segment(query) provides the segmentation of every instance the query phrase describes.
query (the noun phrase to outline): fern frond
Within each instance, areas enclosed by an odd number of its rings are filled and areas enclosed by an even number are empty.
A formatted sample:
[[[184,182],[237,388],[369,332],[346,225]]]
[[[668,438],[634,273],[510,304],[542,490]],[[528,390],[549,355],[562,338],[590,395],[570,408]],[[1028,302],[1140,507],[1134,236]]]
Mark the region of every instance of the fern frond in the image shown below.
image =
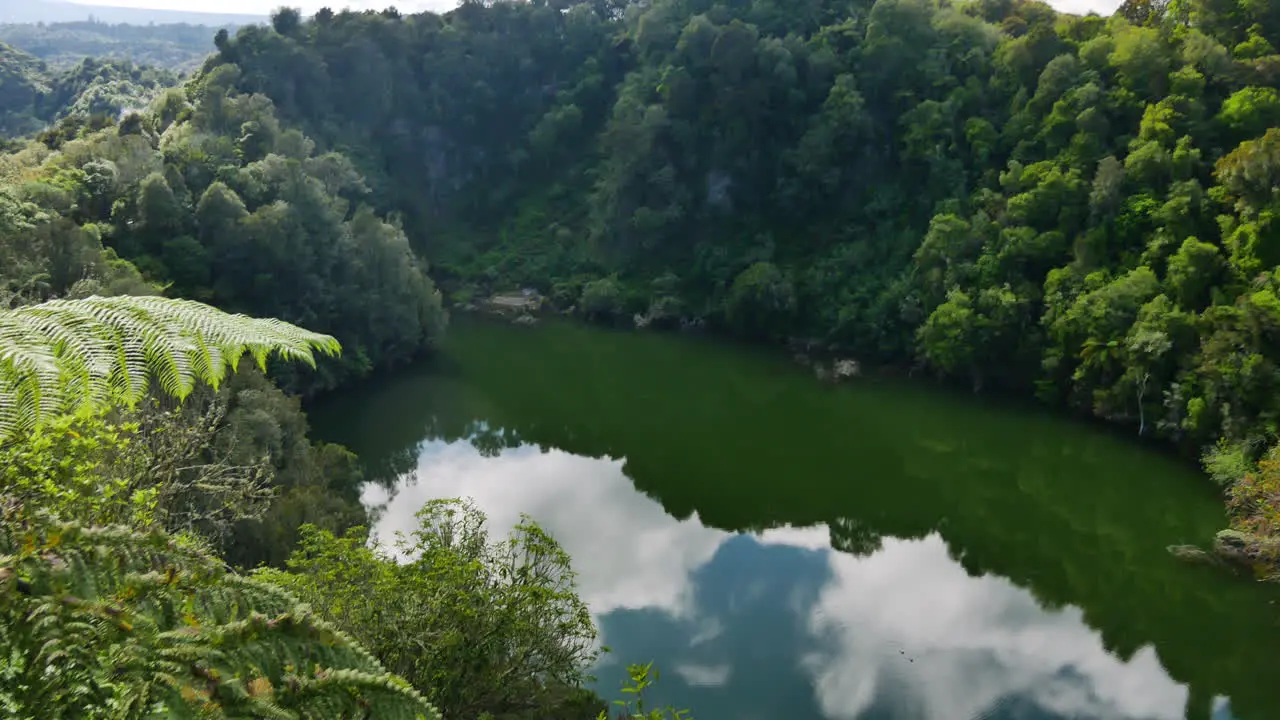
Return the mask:
[[[144,396],[153,381],[164,392],[182,399],[200,382],[218,386],[246,352],[263,368],[271,354],[315,365],[314,353],[337,354],[341,348],[333,337],[311,332],[282,321],[229,314],[195,301],[154,297],[92,297],[74,300],[57,300],[0,313],[0,443],[52,416],[110,404],[132,405]]]
[[[110,718],[179,717],[292,719],[366,716],[399,720],[439,720],[440,713],[402,679],[396,677],[342,631],[323,620],[281,588],[233,574],[217,558],[182,544],[161,531],[142,532],[123,527],[87,527],[73,523],[10,524],[0,528],[0,657],[7,659],[8,686],[0,689],[0,699],[24,716],[38,712],[54,717]]]

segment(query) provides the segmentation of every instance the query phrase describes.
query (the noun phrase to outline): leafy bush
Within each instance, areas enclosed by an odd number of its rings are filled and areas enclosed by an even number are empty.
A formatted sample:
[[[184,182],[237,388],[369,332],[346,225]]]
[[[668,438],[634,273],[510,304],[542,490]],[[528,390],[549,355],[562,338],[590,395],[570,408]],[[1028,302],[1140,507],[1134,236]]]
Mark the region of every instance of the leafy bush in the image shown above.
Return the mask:
[[[795,291],[789,279],[773,263],[757,262],[738,275],[730,288],[725,307],[726,318],[731,326],[743,334],[759,337],[772,337],[784,332],[796,309]]]
[[[337,351],[337,342],[284,323],[231,316],[197,304],[154,298],[89,298],[0,311],[0,407],[4,411],[0,449],[6,462],[0,485],[0,706],[12,715],[125,719],[165,716],[305,718],[375,713],[380,717],[415,720],[440,717],[403,679],[392,676],[368,653],[279,588],[235,575],[192,534],[170,535],[163,526],[209,521],[205,511],[236,514],[260,499],[253,468],[183,466],[214,448],[208,426],[196,425],[192,434],[167,435],[184,425],[162,422],[140,433],[140,424],[111,425],[102,417],[111,405],[133,409],[155,374],[161,388],[180,399],[189,395],[195,383],[219,383],[247,349],[262,363],[273,352],[309,359],[313,349]],[[54,415],[66,407],[76,415]]]
[[[556,542],[526,516],[505,540],[489,541],[484,516],[473,504],[455,499],[428,502],[418,513],[418,530],[395,539],[394,552],[406,562],[368,546],[362,527],[340,536],[305,525],[300,546],[283,570],[261,570],[256,577],[292,591],[328,619],[346,629],[389,668],[406,678],[449,717],[475,717],[486,712],[501,718],[563,717],[562,712],[581,703],[577,690],[594,658],[595,628],[585,605],[576,594],[569,557]]]
[[[600,321],[612,321],[625,312],[625,289],[615,276],[590,281],[584,285],[581,296],[580,310],[588,319]]]
[[[630,698],[614,702],[620,708],[615,720],[694,720],[687,710],[678,710],[669,706],[665,708],[652,708],[646,711],[645,691],[659,680],[659,672],[652,664],[632,664],[627,667],[628,679],[623,683],[622,692]],[[596,720],[608,720],[606,713],[602,712]]]
[[[379,718],[440,718],[433,708],[336,627],[321,620],[279,588],[229,573],[222,562],[199,548],[158,530],[146,532],[119,526],[89,528],[79,523],[44,522],[12,504],[5,507],[0,534],[0,679],[0,706],[10,715],[140,720],[154,716],[300,718],[353,716],[375,706]]]

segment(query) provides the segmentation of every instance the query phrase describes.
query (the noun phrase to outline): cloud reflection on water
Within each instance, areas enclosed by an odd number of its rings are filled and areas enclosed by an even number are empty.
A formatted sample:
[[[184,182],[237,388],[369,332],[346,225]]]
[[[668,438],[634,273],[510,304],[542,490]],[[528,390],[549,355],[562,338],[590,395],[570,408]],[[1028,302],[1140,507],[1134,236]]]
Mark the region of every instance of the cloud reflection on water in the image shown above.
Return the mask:
[[[1056,716],[1096,718],[1182,718],[1188,689],[1170,680],[1149,645],[1125,664],[1103,650],[1099,636],[1085,625],[1079,609],[1045,612],[1028,592],[997,576],[971,577],[947,555],[945,543],[936,533],[922,540],[886,540],[882,551],[865,558],[832,555],[833,579],[823,590],[809,620],[814,637],[826,638],[826,648],[807,657],[805,663],[814,673],[823,710],[832,718],[857,718],[875,703],[884,682],[912,687],[910,717],[937,719],[978,717],[1017,696]],[[908,659],[908,664],[890,662],[895,654]]]
[[[622,472],[622,461],[585,458],[554,450],[544,453],[530,445],[484,458],[468,444],[431,441],[423,444],[415,483],[398,488],[374,530],[379,538],[391,538],[395,532],[410,532],[414,527],[414,514],[428,500],[444,497],[471,497],[487,515],[492,533],[504,532],[516,525],[522,513],[530,515],[554,535],[571,555],[581,595],[597,615],[621,608],[656,608],[681,617],[687,612],[688,573],[710,560],[726,534],[693,521],[681,523],[671,520],[658,504],[634,491]],[[384,489],[369,485],[364,499],[367,504],[381,504],[388,497]]]
[[[492,532],[505,532],[526,512],[552,533],[572,556],[581,591],[614,651],[610,661],[635,659],[627,648],[659,649],[667,696],[685,706],[700,698],[698,720],[719,720],[716,707],[705,707],[708,691],[728,695],[761,693],[759,678],[791,678],[810,687],[813,718],[905,717],[944,720],[978,717],[1181,719],[1189,691],[1169,678],[1149,646],[1125,663],[1109,654],[1077,608],[1044,611],[1030,593],[997,576],[971,577],[954,561],[937,533],[920,540],[885,539],[881,550],[863,558],[832,551],[826,527],[780,528],[747,537],[703,526],[697,516],[679,522],[631,486],[620,460],[586,458],[527,446],[484,457],[467,442],[422,444],[416,477],[389,497],[384,489],[371,485],[364,500],[387,505],[374,530],[381,539],[412,528],[415,513],[429,498],[469,496],[488,514]],[[803,719],[793,701],[788,716]],[[741,709],[723,717],[743,717]]]

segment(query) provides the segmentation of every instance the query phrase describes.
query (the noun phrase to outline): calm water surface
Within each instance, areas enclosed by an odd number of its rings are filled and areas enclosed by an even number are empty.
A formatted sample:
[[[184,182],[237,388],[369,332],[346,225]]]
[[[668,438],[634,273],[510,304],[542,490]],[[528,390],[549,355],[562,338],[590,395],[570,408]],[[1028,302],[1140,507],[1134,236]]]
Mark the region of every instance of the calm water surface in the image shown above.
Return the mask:
[[[1189,469],[1102,433],[1045,415],[992,407],[923,386],[867,379],[838,387],[819,385],[807,372],[774,356],[666,335],[605,332],[556,322],[527,330],[466,319],[455,324],[439,360],[332,398],[310,412],[319,435],[355,449],[368,467],[367,502],[383,507],[374,531],[382,537],[411,527],[414,512],[430,497],[470,496],[502,531],[527,512],[557,537],[570,553],[609,653],[596,670],[602,694],[614,696],[626,662],[654,660],[664,672],[654,699],[693,709],[697,720],[925,720],[1090,718],[1264,720],[1280,719],[1280,607],[1275,590],[1178,562],[1164,551],[1172,543],[1206,543],[1224,522],[1215,490]]]

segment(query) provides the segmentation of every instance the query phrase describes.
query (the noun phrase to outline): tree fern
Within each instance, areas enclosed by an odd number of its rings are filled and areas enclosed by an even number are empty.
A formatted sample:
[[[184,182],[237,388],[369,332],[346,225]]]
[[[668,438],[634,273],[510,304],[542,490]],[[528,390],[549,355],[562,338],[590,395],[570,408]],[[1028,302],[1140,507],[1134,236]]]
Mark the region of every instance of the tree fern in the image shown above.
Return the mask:
[[[314,350],[333,355],[341,350],[336,340],[275,319],[260,319],[228,314],[198,302],[156,297],[94,297],[76,300],[59,300],[0,312],[0,443],[52,416],[110,404],[131,405],[145,395],[153,380],[164,392],[183,399],[199,381],[217,386],[245,353],[251,354],[262,368],[272,353],[314,365]]]
[[[338,718],[437,719],[441,716],[403,680],[391,675],[343,632],[319,619],[282,589],[230,573],[219,561],[158,531],[143,533],[124,527],[88,528],[75,524],[6,522],[0,532],[0,707],[7,715],[117,719],[160,717]]]

